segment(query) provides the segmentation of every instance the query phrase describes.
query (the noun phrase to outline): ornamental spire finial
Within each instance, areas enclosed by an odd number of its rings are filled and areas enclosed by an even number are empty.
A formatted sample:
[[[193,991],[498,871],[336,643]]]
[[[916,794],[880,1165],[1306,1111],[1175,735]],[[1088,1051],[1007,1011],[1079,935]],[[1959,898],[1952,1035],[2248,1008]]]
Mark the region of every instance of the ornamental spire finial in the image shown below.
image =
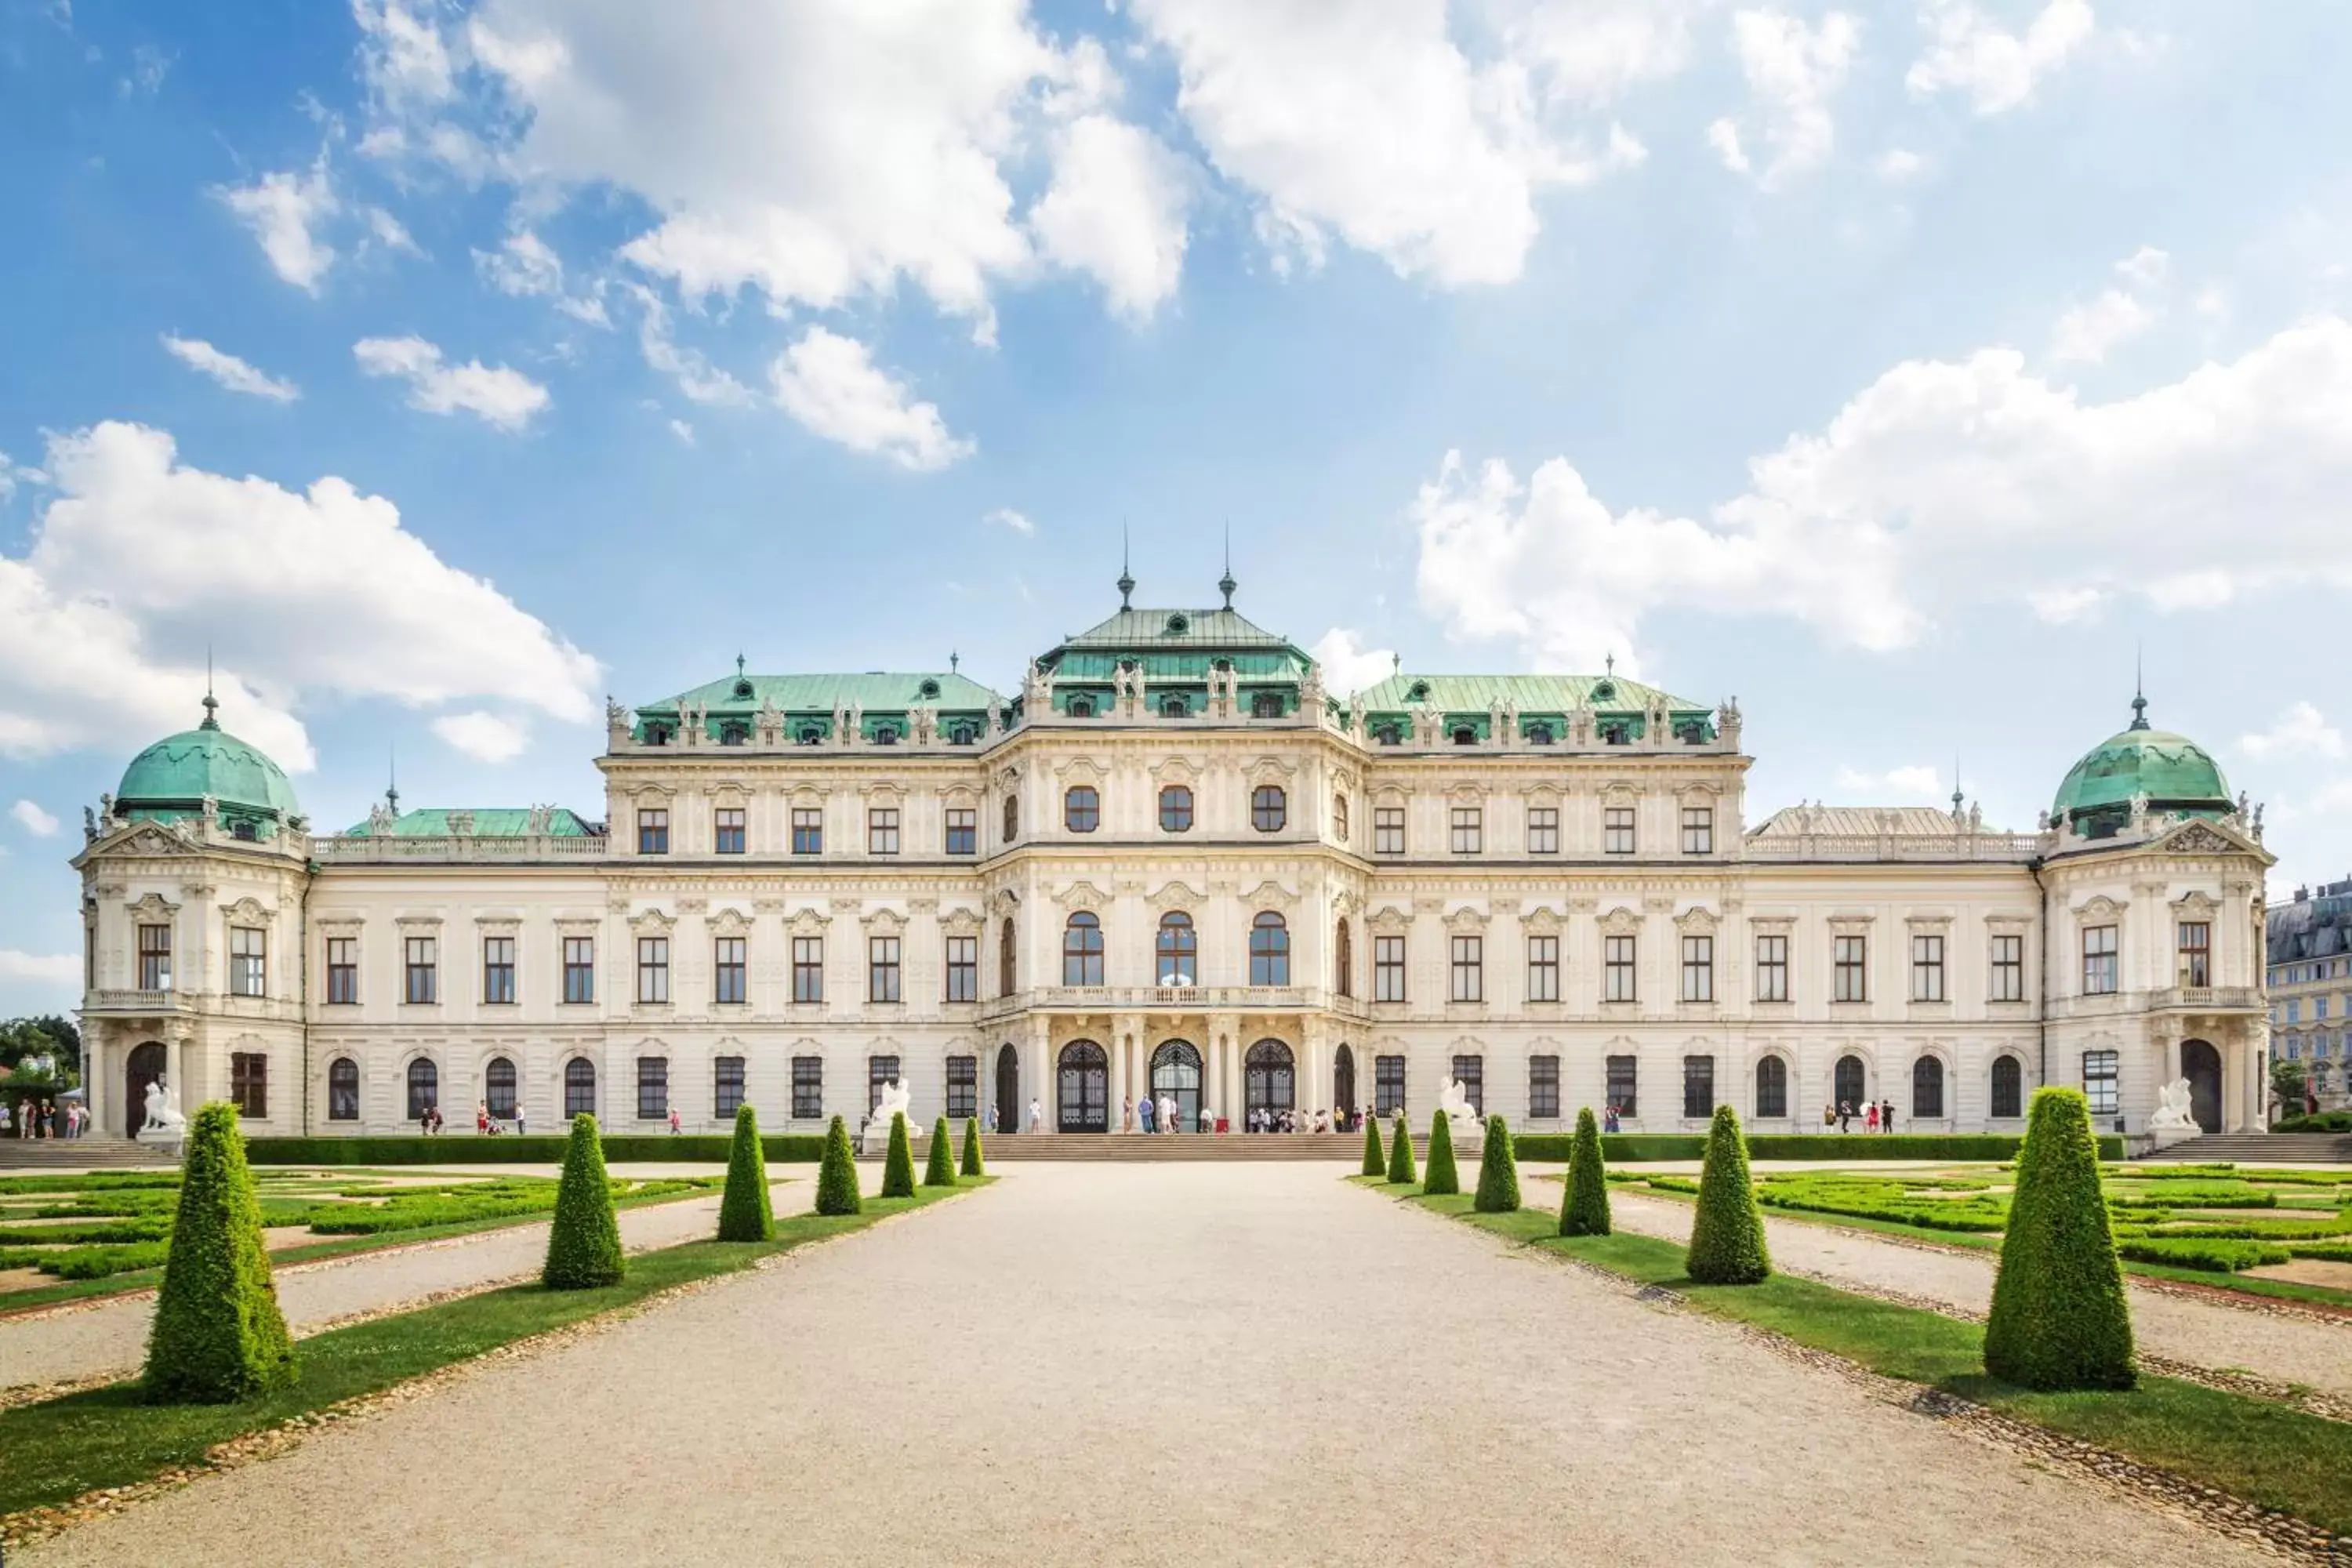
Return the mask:
[[[1224,528],[1224,573],[1217,584],[1223,596],[1224,609],[1232,609],[1232,598],[1238,585],[1231,572],[1230,522],[1228,519]]]
[[[1122,572],[1116,584],[1121,593],[1121,606],[1123,610],[1131,607],[1131,595],[1136,585],[1129,565],[1129,538],[1128,522],[1122,518]]]
[[[394,817],[397,819],[399,794],[396,787],[396,746],[388,746],[388,782],[385,795],[388,809]]]
[[[207,645],[206,690],[201,704],[206,712],[199,726],[203,730],[217,731],[216,710],[218,706],[214,691],[214,658],[212,647]]]
[[[2147,705],[2144,693],[2143,654],[2136,648],[2135,697],[2131,704],[2135,716],[2128,728],[2133,731],[2144,731],[2149,729],[2145,711]]]

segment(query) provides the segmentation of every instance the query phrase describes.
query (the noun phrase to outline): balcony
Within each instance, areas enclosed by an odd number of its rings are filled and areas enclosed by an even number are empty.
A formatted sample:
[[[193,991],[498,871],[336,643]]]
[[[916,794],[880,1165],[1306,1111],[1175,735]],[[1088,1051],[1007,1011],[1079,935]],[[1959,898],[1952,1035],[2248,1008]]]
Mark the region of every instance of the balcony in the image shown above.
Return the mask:
[[[2202,1013],[2257,1013],[2266,1010],[2267,1003],[2263,989],[2252,987],[2180,987],[2156,990],[2146,994],[2150,1010]]]
[[[193,998],[173,990],[95,989],[86,992],[81,1010],[84,1016],[163,1016],[194,1010]]]
[[[1369,1010],[1362,999],[1342,996],[1323,988],[1300,986],[1043,986],[987,999],[978,1005],[981,1018],[995,1019],[1027,1011],[1048,1010],[1093,1013],[1139,1011],[1169,1013],[1244,1012],[1274,1013],[1328,1011],[1358,1022],[1369,1019]]]

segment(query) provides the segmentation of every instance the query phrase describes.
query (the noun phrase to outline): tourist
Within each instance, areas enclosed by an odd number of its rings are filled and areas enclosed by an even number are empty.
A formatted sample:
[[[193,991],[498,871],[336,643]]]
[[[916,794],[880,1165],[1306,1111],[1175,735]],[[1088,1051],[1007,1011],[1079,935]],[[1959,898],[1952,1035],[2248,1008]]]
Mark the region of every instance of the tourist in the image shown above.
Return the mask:
[[[1033,1097],[1028,1109],[1028,1131],[1033,1133],[1040,1132],[1043,1129],[1042,1109],[1038,1100]]]
[[[1179,1131],[1179,1121],[1177,1107],[1172,1096],[1162,1095],[1159,1100],[1159,1117],[1160,1131],[1164,1134],[1171,1134]]]
[[[1891,1135],[1895,1130],[1895,1110],[1890,1097],[1883,1102],[1881,1112],[1881,1131]]]
[[[514,1112],[515,1134],[520,1136],[527,1134],[526,1111],[519,1100]]]
[[[1835,1125],[1837,1121],[1837,1109],[1835,1103],[1830,1103],[1824,1105],[1823,1117],[1823,1125],[1827,1127]]]
[[[12,1108],[8,1102],[0,1100],[0,1137],[10,1136],[13,1131],[12,1121]]]
[[[682,1131],[680,1112],[673,1104],[669,1109],[667,1116],[668,1131],[672,1135],[677,1135]]]
[[[478,1101],[477,1117],[477,1131],[478,1136],[487,1135],[490,1130],[489,1118],[486,1102]]]
[[[1119,1131],[1124,1134],[1132,1131],[1135,1124],[1135,1106],[1131,1100],[1123,1097]]]
[[[1850,1101],[1841,1100],[1838,1104],[1838,1123],[1841,1135],[1851,1131],[1851,1123],[1854,1115],[1853,1109]]]
[[[1865,1101],[1864,1115],[1864,1134],[1875,1133],[1878,1130],[1879,1119],[1879,1109],[1876,1102]]]
[[[418,1119],[420,1135],[429,1136],[432,1131],[432,1110],[427,1107],[420,1110]]]
[[[1157,1110],[1156,1101],[1150,1097],[1144,1097],[1138,1104],[1137,1109],[1141,1132],[1147,1135],[1154,1131]]]

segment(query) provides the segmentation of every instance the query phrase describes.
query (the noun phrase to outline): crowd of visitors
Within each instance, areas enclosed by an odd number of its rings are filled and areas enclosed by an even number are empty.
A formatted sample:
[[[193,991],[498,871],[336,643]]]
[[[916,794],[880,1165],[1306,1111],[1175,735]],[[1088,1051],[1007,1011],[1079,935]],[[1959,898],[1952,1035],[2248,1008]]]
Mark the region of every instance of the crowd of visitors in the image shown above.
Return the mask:
[[[1837,1101],[1824,1107],[1823,1125],[1836,1125],[1841,1133],[1850,1132],[1858,1121],[1866,1133],[1894,1133],[1896,1110],[1890,1099],[1876,1102],[1864,1100],[1859,1110],[1850,1101]]]
[[[54,1100],[26,1100],[15,1105],[0,1100],[0,1136],[25,1139],[75,1139],[85,1135],[90,1116],[85,1106],[70,1100],[61,1106]]]

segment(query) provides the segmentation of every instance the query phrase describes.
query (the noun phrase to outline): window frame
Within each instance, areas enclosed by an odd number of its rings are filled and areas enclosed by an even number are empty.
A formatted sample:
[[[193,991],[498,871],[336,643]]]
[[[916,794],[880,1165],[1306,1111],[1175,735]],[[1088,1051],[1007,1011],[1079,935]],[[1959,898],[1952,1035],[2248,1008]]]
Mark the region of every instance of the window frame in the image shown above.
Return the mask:
[[[1406,938],[1403,934],[1374,932],[1373,937],[1373,1002],[1404,1004],[1408,997]]]
[[[1832,1005],[1866,1005],[1869,1001],[1869,938],[1865,935],[1844,933],[1832,935]]]
[[[1789,934],[1783,931],[1760,931],[1756,934],[1756,982],[1754,1000],[1759,1003],[1785,1004],[1790,1000],[1790,990]]]
[[[959,858],[974,857],[978,854],[977,807],[951,806],[945,809],[944,819],[944,851],[947,856]]]
[[[1560,1001],[1560,936],[1551,932],[1531,932],[1527,937],[1528,964],[1527,1000],[1530,1003],[1557,1003]]]
[[[492,1119],[502,1121],[513,1119],[520,1102],[520,1074],[513,1058],[501,1053],[491,1058],[484,1066],[484,1108]]]
[[[792,1005],[822,1005],[824,1000],[824,936],[795,934],[791,939],[790,957],[793,979]]]
[[[1154,930],[1154,974],[1156,986],[1175,985],[1180,975],[1189,984],[1198,984],[1200,974],[1198,959],[1199,939],[1197,926],[1188,911],[1173,910],[1164,912]]]
[[[1911,1000],[1916,1003],[1944,1003],[1950,1000],[1947,980],[1948,940],[1942,932],[1912,932],[1912,973]]]
[[[362,1080],[357,1060],[349,1055],[338,1055],[329,1062],[327,1120],[333,1121],[358,1121],[361,1118]]]
[[[824,1116],[824,1058],[820,1056],[801,1055],[791,1058],[791,1118],[795,1121],[821,1120]]]
[[[1449,933],[1449,977],[1448,1002],[1454,1004],[1483,1004],[1483,933]]]
[[[668,1089],[668,1058],[665,1056],[641,1056],[636,1058],[636,1121],[666,1121],[670,1109]]]
[[[1277,911],[1265,910],[1253,916],[1248,941],[1249,982],[1250,986],[1286,987],[1290,984],[1290,943],[1286,920]]]
[[[484,1005],[499,1006],[517,1005],[517,958],[518,938],[507,935],[487,935],[482,938],[482,1002]]]
[[[639,1005],[663,1005],[670,1002],[670,944],[667,936],[640,934],[636,940],[637,980],[635,1000]]]
[[[748,1003],[748,937],[721,935],[713,939],[713,1003],[717,1005],[742,1005]]]
[[[2120,1051],[2113,1048],[2084,1050],[2081,1067],[2084,1090],[2092,1117],[2114,1117],[2119,1114]]]
[[[330,936],[325,939],[325,1004],[331,1005],[357,1005],[359,1002],[359,938],[344,936]]]
[[[565,1061],[562,1068],[562,1083],[566,1121],[580,1114],[596,1115],[598,1073],[594,1060],[585,1056],[573,1056]]]
[[[1768,1052],[1758,1058],[1752,1072],[1753,1116],[1758,1121],[1786,1120],[1790,1114],[1789,1081],[1790,1075],[1787,1058],[1776,1052]]]
[[[1191,831],[1195,823],[1195,804],[1193,793],[1188,785],[1180,783],[1161,785],[1157,796],[1158,821],[1161,831],[1169,833],[1183,833]]]
[[[1613,1106],[1621,1117],[1637,1116],[1639,1068],[1638,1055],[1622,1054],[1604,1057],[1604,1107]],[[1624,1092],[1619,1092],[1621,1084]]]
[[[1691,1004],[1712,1004],[1715,1000],[1714,936],[1710,933],[1685,933],[1681,939],[1682,969],[1679,1000]]]
[[[1638,806],[1604,805],[1602,809],[1602,850],[1605,855],[1630,856],[1638,853]]]
[[[2024,936],[2016,932],[1994,932],[1990,941],[1989,1001],[1996,1003],[2020,1003],[2024,1001]]]
[[[979,999],[979,935],[950,933],[944,940],[943,1000],[948,1004],[976,1003]]]
[[[595,939],[592,936],[568,935],[562,938],[563,973],[562,1002],[568,1005],[593,1005],[595,999],[594,965]]]
[[[900,853],[901,835],[900,807],[870,805],[867,814],[867,853],[871,856],[896,856]]]
[[[635,814],[637,833],[637,854],[643,856],[667,855],[669,851],[669,810],[666,807],[638,807]]]
[[[791,853],[795,856],[815,857],[824,854],[824,807],[796,806],[791,808]]]
[[[740,1056],[720,1056],[713,1058],[713,1117],[715,1121],[731,1121],[745,1100],[745,1077],[746,1058]]]
[[[2120,927],[2114,922],[2080,928],[2080,938],[2083,963],[2083,994],[2086,996],[2120,994]]]
[[[1064,826],[1067,832],[1090,834],[1099,829],[1101,814],[1100,792],[1095,785],[1075,784],[1064,792]]]
[[[1530,806],[1528,810],[1527,834],[1528,852],[1531,855],[1553,855],[1560,852],[1559,809],[1556,806]]]
[[[1401,1116],[1406,1109],[1406,1058],[1401,1054],[1375,1055],[1374,1061],[1374,1112],[1376,1116]]]
[[[1286,826],[1287,814],[1286,791],[1280,785],[1263,784],[1254,787],[1251,795],[1251,819],[1253,829],[1263,834],[1279,833]]]
[[[1715,809],[1711,806],[1685,806],[1681,809],[1681,845],[1684,855],[1706,856],[1714,854]]]
[[[1449,851],[1458,856],[1483,854],[1483,806],[1455,805],[1449,807]]]
[[[2176,921],[2177,977],[2179,985],[2188,989],[2204,989],[2211,984],[2211,922],[2208,921]]]
[[[173,946],[173,926],[168,923],[140,923],[136,929],[139,990],[150,992],[167,992],[172,990]]]
[[[978,1057],[971,1054],[950,1054],[945,1059],[945,1114],[950,1121],[976,1119],[979,1112]]]
[[[437,973],[437,936],[408,936],[404,939],[404,980],[403,997],[404,1005],[436,1005],[438,1000]]]
[[[1683,1059],[1683,1120],[1698,1121],[1712,1118],[1717,1101],[1715,1091],[1715,1058],[1711,1055],[1685,1055]]]
[[[1555,1121],[1560,1118],[1559,1091],[1559,1058],[1554,1054],[1538,1054],[1528,1057],[1528,1120],[1533,1121]]]
[[[867,938],[868,954],[868,1004],[895,1004],[902,1001],[903,964],[903,948],[901,936],[887,933],[869,933]]]
[[[1406,852],[1406,809],[1398,805],[1382,805],[1375,804],[1373,816],[1373,854],[1380,857],[1402,857]]]
[[[1603,935],[1603,983],[1602,1000],[1606,1003],[1633,1004],[1639,1001],[1638,964],[1639,957],[1638,936],[1631,933]]]
[[[268,1116],[268,1055],[264,1052],[231,1052],[230,1057],[230,1099],[240,1119],[266,1120]]]
[[[268,995],[268,927],[233,925],[229,929],[228,961],[228,994],[259,999]]]
[[[747,810],[739,806],[719,806],[713,808],[713,853],[719,855],[741,855],[746,853],[747,835]]]
[[[1066,920],[1063,952],[1063,986],[1074,988],[1099,987],[1105,984],[1105,939],[1100,918],[1088,910],[1073,911]]]
[[[1454,1054],[1450,1058],[1450,1069],[1454,1079],[1464,1084],[1465,1101],[1474,1112],[1484,1117],[1483,1085],[1483,1054]]]

